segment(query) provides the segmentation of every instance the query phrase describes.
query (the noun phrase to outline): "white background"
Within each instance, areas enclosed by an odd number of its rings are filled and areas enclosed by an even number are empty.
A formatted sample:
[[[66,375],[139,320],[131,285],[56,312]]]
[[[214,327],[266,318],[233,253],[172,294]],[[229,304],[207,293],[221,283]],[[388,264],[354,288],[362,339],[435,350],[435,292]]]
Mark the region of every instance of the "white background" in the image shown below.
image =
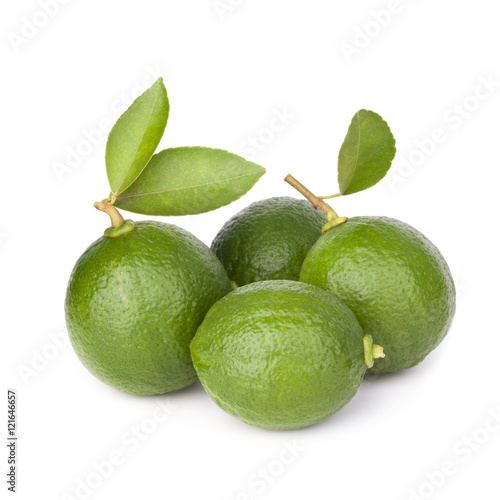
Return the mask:
[[[202,499],[213,500],[333,498],[382,500],[498,498],[498,469],[500,461],[500,422],[494,425],[491,415],[499,413],[498,242],[499,138],[500,87],[498,9],[492,0],[465,2],[446,0],[356,1],[222,0],[219,13],[211,0],[169,1],[92,0],[60,2],[48,21],[37,0],[4,2],[1,11],[1,135],[2,139],[0,235],[3,366],[7,367],[5,386],[18,390],[19,443],[18,499],[109,498]],[[97,131],[103,120],[114,123],[128,103],[161,75],[165,80],[172,108],[161,147],[204,145],[248,154],[248,136],[264,138],[254,159],[269,171],[250,193],[228,207],[201,216],[171,219],[209,244],[224,221],[254,200],[294,193],[281,179],[290,171],[320,195],[336,193],[336,157],[352,116],[360,107],[375,110],[388,121],[397,140],[398,158],[389,177],[369,191],[334,201],[340,215],[386,215],[404,220],[422,231],[439,247],[451,266],[458,288],[458,308],[452,330],[441,346],[418,367],[398,374],[366,380],[352,402],[332,418],[311,428],[290,432],[273,432],[252,428],[223,413],[197,385],[161,398],[128,396],[105,386],[83,368],[66,339],[63,309],[66,283],[77,257],[108,227],[108,219],[91,205],[109,194],[104,165],[104,137]],[[266,129],[277,111],[294,115],[272,138]],[[112,469],[95,473],[95,465],[110,458],[121,457]],[[80,148],[86,156],[67,166],[68,151]],[[166,420],[159,402],[175,407]],[[417,142],[424,143],[427,153],[418,153]],[[139,428],[143,442],[131,435]],[[430,144],[432,136],[440,137],[440,144]],[[489,92],[480,82],[491,81]],[[85,143],[88,134],[96,144]],[[91,482],[87,492],[81,482]]]

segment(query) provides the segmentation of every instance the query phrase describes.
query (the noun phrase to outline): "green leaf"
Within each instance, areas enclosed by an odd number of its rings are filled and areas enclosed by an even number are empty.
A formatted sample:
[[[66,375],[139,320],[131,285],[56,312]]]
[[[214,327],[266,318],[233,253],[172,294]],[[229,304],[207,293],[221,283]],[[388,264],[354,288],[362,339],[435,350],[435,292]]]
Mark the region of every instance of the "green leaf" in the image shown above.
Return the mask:
[[[387,123],[377,114],[371,111],[361,110],[354,115],[346,136],[339,153],[338,164],[338,179],[341,195],[349,195],[364,190],[378,183],[387,173],[396,154],[395,140]]]
[[[127,189],[140,175],[152,157],[163,135],[169,115],[169,104],[166,90],[161,77],[152,86],[136,99],[118,120],[110,132],[107,143],[105,157],[107,174],[112,194],[116,196]]]
[[[228,204],[236,200],[246,193],[259,179],[265,173],[265,169],[236,155],[223,150],[200,147],[182,147],[168,149],[154,155],[142,175],[125,191],[118,196],[115,202],[116,207],[135,213],[168,216],[189,215],[207,212]]]

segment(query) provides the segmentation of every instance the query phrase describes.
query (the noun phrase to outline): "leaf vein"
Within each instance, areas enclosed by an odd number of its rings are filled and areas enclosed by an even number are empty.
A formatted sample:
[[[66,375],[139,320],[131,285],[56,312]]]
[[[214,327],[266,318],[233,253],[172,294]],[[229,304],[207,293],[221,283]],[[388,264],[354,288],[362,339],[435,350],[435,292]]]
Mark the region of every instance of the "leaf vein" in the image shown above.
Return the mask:
[[[135,197],[157,195],[163,195],[170,192],[178,191],[196,188],[236,180],[257,175],[258,171],[254,173],[241,175],[239,176],[202,183],[190,185],[183,186],[175,188],[163,189],[156,191],[146,192],[140,193],[122,194],[117,197],[120,199],[122,199]]]
[[[355,157],[356,159],[354,168],[346,186],[344,190],[342,191],[344,192],[348,189],[350,185],[358,167],[359,157],[360,146],[361,136],[361,127],[359,115],[361,113],[357,113],[356,115],[358,123],[358,135],[357,148]]]
[[[138,155],[138,151],[140,150],[140,147],[143,143],[144,138],[149,127],[151,122],[151,118],[156,107],[157,102],[160,92],[156,92],[155,98],[148,117],[146,126],[139,142],[139,146],[136,150],[133,158],[130,162],[126,169],[124,169],[124,173],[118,185],[118,190],[120,189],[123,182],[130,170]],[[144,170],[154,153],[153,151],[148,160],[140,171],[137,175],[122,191],[131,185],[139,176]],[[130,127],[130,123],[127,119],[127,126],[133,134],[132,130]],[[118,193],[112,193],[116,195]]]

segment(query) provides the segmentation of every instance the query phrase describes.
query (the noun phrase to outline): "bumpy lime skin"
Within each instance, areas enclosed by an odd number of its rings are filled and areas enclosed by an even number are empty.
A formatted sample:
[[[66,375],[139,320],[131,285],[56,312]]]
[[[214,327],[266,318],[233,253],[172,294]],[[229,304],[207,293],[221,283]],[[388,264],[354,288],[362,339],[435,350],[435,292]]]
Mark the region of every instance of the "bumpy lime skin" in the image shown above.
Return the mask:
[[[301,281],[315,285],[335,293],[354,312],[366,334],[372,335],[374,342],[383,346],[386,355],[384,359],[379,359],[369,371],[374,374],[398,371],[412,367],[421,362],[443,339],[449,330],[455,312],[456,294],[453,279],[447,263],[437,248],[423,235],[408,224],[387,217],[355,217],[325,233],[310,250],[304,262],[300,277]]]
[[[230,282],[224,269],[209,248],[191,234],[173,225],[146,221],[137,223],[134,231],[118,238],[101,237],[87,249],[76,264],[69,282],[65,304],[67,325],[71,341],[78,356],[89,371],[106,384],[127,393],[144,395],[159,394],[181,389],[193,383],[197,377],[190,358],[189,343],[210,307],[231,290]]]
[[[319,288],[298,282],[278,280],[254,283],[235,290],[212,307],[197,332],[191,344],[191,350],[194,366],[206,391],[223,410],[248,424],[262,428],[280,430],[301,428],[322,421],[342,408],[355,394],[366,371],[363,355],[363,332],[353,313],[334,295]]]
[[[216,236],[211,247],[226,269],[231,280],[240,286],[259,281],[284,279],[298,281],[302,263],[308,251],[321,235],[321,229],[326,223],[326,216],[312,206],[309,202],[289,197],[276,197],[253,203],[228,220]]]

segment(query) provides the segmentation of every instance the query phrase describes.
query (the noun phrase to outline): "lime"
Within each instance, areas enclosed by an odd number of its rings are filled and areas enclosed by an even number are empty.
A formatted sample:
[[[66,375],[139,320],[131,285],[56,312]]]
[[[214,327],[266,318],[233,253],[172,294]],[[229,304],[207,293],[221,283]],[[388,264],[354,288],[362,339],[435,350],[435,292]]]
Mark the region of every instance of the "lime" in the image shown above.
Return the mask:
[[[211,308],[191,343],[191,350],[194,366],[206,391],[223,410],[249,424],[268,429],[293,429],[303,427],[322,421],[342,408],[355,394],[366,371],[365,355],[368,361],[380,355],[380,348],[363,339],[363,332],[353,313],[335,295],[310,285],[292,281],[278,280],[254,283],[237,289],[218,302]]]
[[[286,279],[298,281],[302,263],[308,251],[321,235],[321,230],[327,221],[325,215],[313,208],[307,201],[286,197],[276,197],[253,203],[227,221],[215,238],[211,247],[226,269],[230,278],[238,287],[257,281]]]
[[[120,227],[109,230],[89,247],[76,263],[69,282],[65,305],[67,326],[72,344],[81,361],[92,374],[112,387],[131,394],[158,394],[184,388],[197,379],[190,357],[189,344],[206,313],[213,304],[231,290],[230,282],[222,266],[207,246],[188,232],[173,225],[146,221],[133,224],[128,221]]]
[[[455,288],[448,265],[439,251],[428,239],[410,225],[394,219],[383,217],[354,217],[326,232],[311,249],[305,258],[300,277],[301,281],[315,285],[335,293],[355,314],[365,332],[373,337],[374,341],[384,346],[386,357],[378,362],[369,372],[374,373],[392,372],[411,367],[422,361],[443,339],[449,330],[455,311]]]

